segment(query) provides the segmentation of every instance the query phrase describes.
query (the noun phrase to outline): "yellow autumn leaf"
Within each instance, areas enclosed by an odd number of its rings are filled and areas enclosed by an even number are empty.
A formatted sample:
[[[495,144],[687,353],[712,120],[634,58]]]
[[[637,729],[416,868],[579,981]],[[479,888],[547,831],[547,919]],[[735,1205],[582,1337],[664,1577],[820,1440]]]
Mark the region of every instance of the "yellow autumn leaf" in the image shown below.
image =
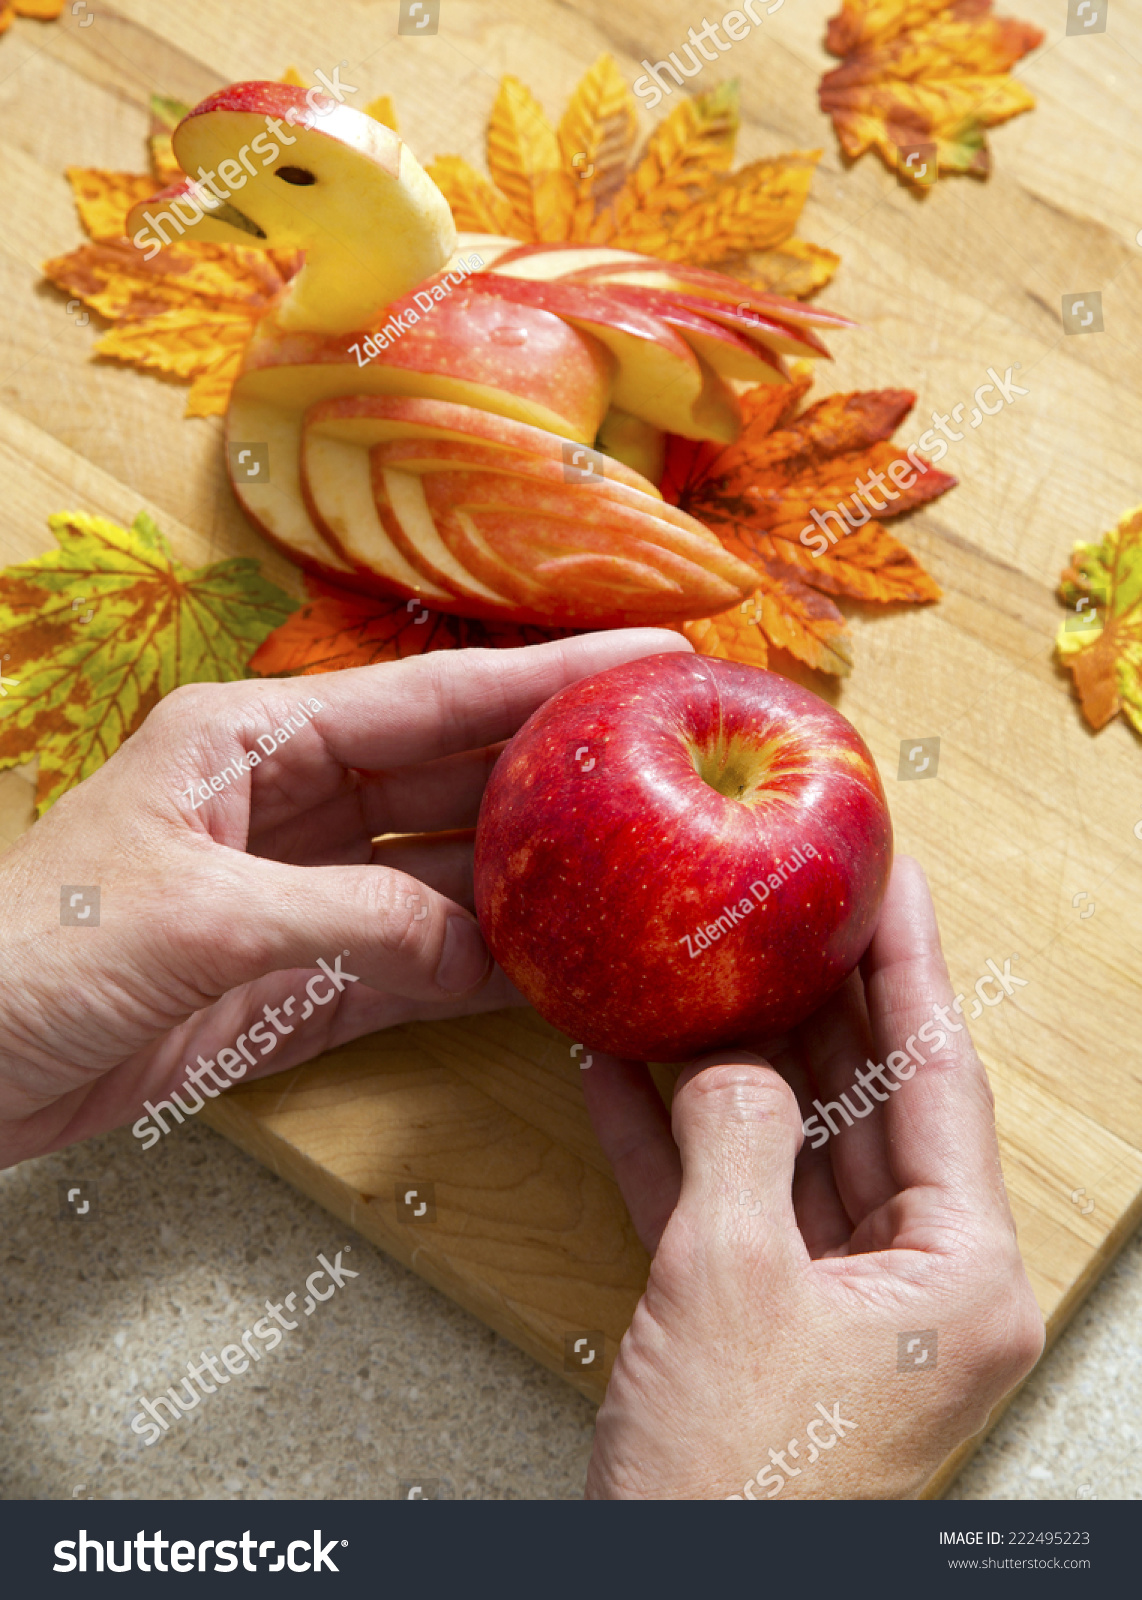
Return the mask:
[[[779,246],[792,234],[809,191],[814,172],[823,150],[805,152],[794,152],[772,159],[756,161],[720,179],[678,216],[666,216],[659,230],[640,228],[641,248],[664,259],[712,266],[730,256]]]
[[[363,108],[364,112],[378,122],[388,127],[394,132],[400,133],[394,104],[390,95],[383,94],[368,102]]]
[[[516,225],[511,232],[524,239],[557,242],[567,238],[576,197],[573,181],[563,169],[559,143],[537,100],[521,81],[510,75],[503,77],[487,130],[487,163],[494,182],[510,202]]]
[[[718,263],[719,270],[757,288],[789,298],[803,299],[813,294],[831,280],[840,263],[840,257],[835,252],[799,238],[790,238],[779,246],[763,251],[752,251],[741,257],[727,256]]]
[[[265,252],[213,244],[184,244],[164,250],[149,262],[125,240],[113,243],[92,243],[44,264],[44,272],[55,285],[116,324],[95,347],[100,356],[131,362],[172,377],[195,380],[187,406],[187,415],[224,415],[243,349],[255,324],[300,264],[300,254],[290,250]]]
[[[96,346],[97,354],[118,359],[183,379],[195,378],[216,371],[220,363],[232,360],[235,369],[251,330],[251,320],[244,312],[216,306],[180,306],[144,320],[124,323],[105,334]]]
[[[574,186],[574,210],[568,237],[576,241],[586,241],[597,210],[608,204],[623,182],[637,132],[637,118],[634,99],[614,59],[606,53],[595,62],[575,88],[558,129],[558,140],[564,167]]]
[[[155,178],[149,174],[136,174],[95,169],[69,167],[65,170],[82,224],[92,239],[98,242],[107,242],[124,238],[126,217],[131,207],[155,193]]]
[[[426,170],[443,194],[450,207],[457,229],[463,232],[487,233],[519,237],[519,225],[509,201],[485,178],[460,156],[446,155],[437,158]]]
[[[591,231],[591,241],[634,250],[654,250],[645,241],[659,236],[711,186],[713,181],[731,168],[739,123],[738,86],[735,80],[705,94],[681,101],[655,129],[639,162],[629,174],[611,206],[601,213]]]
[[[75,512],[48,518],[59,548],[0,571],[0,631],[12,657],[9,681],[14,687],[0,703],[0,770],[21,765],[38,756],[37,810],[42,813],[60,794],[98,768],[140,724],[158,699],[183,683],[235,681],[247,677],[249,657],[265,638],[297,609],[298,602],[267,581],[255,560],[237,557],[194,570],[177,561],[160,529],[142,512],[128,530],[100,517]]]

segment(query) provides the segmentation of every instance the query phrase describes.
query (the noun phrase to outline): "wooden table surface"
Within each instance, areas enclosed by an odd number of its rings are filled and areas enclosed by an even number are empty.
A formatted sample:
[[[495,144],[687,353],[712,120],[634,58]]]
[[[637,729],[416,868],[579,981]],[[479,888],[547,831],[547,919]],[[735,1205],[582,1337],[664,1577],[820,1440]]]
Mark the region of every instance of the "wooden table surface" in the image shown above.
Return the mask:
[[[1009,367],[1027,392],[953,446],[942,464],[961,484],[929,510],[894,525],[946,590],[934,609],[854,612],[856,671],[832,697],[861,731],[881,765],[901,848],[920,857],[932,882],[955,988],[969,995],[991,959],[1027,982],[972,1026],[995,1088],[1005,1173],[1032,1281],[1054,1337],[1142,1215],[1142,1083],[1135,1034],[1141,1000],[1142,746],[1120,720],[1095,737],[1084,727],[1051,645],[1061,614],[1053,589],[1075,538],[1093,538],[1142,497],[1142,405],[1135,358],[1142,326],[1142,133],[1135,111],[1142,72],[1142,12],[1114,4],[1106,34],[1068,39],[1058,0],[1013,0],[1012,12],[1045,28],[1047,43],[1019,69],[1039,108],[994,133],[991,180],[945,179],[919,197],[903,190],[872,155],[846,170],[815,97],[827,0],[790,0],[726,58],[743,85],[740,159],[823,145],[825,152],[799,232],[843,256],[823,303],[859,319],[861,330],[831,340],[838,361],[816,388],[910,386],[919,393],[915,430]],[[606,48],[632,80],[642,57],[676,49],[699,14],[675,0],[558,4],[551,0],[443,0],[439,34],[422,40],[395,37],[396,4],[130,1],[48,25],[20,22],[0,42],[0,140],[9,197],[0,254],[4,316],[0,357],[0,562],[48,549],[47,514],[74,507],[126,521],[148,508],[187,562],[257,554],[274,580],[299,594],[298,574],[242,521],[224,480],[220,421],[183,421],[185,390],[88,358],[95,337],[40,280],[39,264],[81,240],[63,170],[70,163],[141,171],[152,90],[193,101],[225,81],[334,68],[368,95],[394,94],[404,135],[423,160],[446,150],[480,162],[484,122],[503,71],[523,77],[556,116],[580,73]],[[648,1265],[585,1117],[571,1044],[524,1011],[459,1023],[397,1029],[226,1096],[211,1118],[230,1137],[559,1372],[568,1334],[602,1331],[606,1363],[568,1378],[598,1396]],[[11,840],[31,820],[28,770],[0,775],[0,839]],[[1099,291],[1105,331],[1083,338],[1063,334],[1061,296]],[[935,781],[897,781],[901,740],[941,739]],[[402,1221],[395,1194],[410,1182],[435,1185],[435,1222]],[[965,1455],[960,1451],[928,1488],[937,1494]]]

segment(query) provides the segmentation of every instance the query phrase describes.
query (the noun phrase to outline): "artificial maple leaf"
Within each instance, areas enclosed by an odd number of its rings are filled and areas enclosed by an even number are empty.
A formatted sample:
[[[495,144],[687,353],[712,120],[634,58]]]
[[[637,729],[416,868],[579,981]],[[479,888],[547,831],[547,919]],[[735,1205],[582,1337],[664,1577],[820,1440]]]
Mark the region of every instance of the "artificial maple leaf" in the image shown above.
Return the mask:
[[[789,389],[762,385],[742,395],[743,429],[735,442],[727,447],[671,439],[662,487],[664,497],[710,526],[731,552],[755,567],[761,583],[751,614],[772,643],[819,670],[844,675],[852,666],[845,620],[829,594],[863,601],[923,603],[939,598],[939,588],[906,548],[879,526],[879,520],[925,503],[954,485],[955,479],[889,442],[916,398],[908,391],[887,390],[832,395],[796,415],[811,381],[802,375]],[[897,478],[888,476],[898,462]]]
[[[605,53],[593,64],[573,92],[557,132],[563,164],[574,184],[574,209],[567,237],[575,241],[587,241],[596,212],[608,205],[623,182],[637,133],[637,117],[632,96],[614,58]]]
[[[514,76],[504,76],[488,123],[486,152],[489,170],[495,183],[511,204],[514,225],[511,236],[560,241],[567,238],[575,205],[575,187],[572,178],[564,171],[559,142],[531,91]]]
[[[61,14],[65,0],[5,0],[0,6],[0,33],[4,33],[18,16],[37,20],[48,21],[57,19]]]
[[[670,229],[696,202],[708,197],[715,180],[731,169],[740,121],[738,84],[732,81],[704,94],[682,99],[654,130],[643,154],[626,179],[610,208],[601,216],[591,234],[594,242],[657,253],[650,241],[669,238]]]
[[[486,622],[431,611],[415,600],[366,597],[306,575],[305,584],[311,599],[263,641],[248,663],[252,672],[262,676],[310,675],[408,657],[437,650],[470,647],[510,648],[569,636],[572,631],[504,622]]]
[[[824,75],[819,88],[820,108],[831,116],[845,154],[852,160],[875,147],[887,165],[909,179],[920,171],[906,166],[904,152],[920,144],[935,144],[938,170],[986,175],[991,165],[985,131],[1035,106],[1034,96],[1007,73],[1023,56],[1043,43],[1044,33],[1034,25],[991,15],[992,0],[846,0],[827,26],[826,48],[844,59],[841,66]]]
[[[299,267],[302,253],[290,250],[261,251],[219,244],[183,243],[159,251],[150,262],[125,239],[89,244],[45,263],[42,270],[52,283],[116,324],[96,345],[96,353],[192,382],[186,415],[224,415],[229,393],[253,326]]]
[[[768,666],[768,647],[766,637],[761,627],[758,599],[756,595],[716,616],[682,623],[680,630],[698,653],[741,662],[763,668]]]
[[[159,699],[181,684],[244,679],[250,652],[297,607],[297,602],[263,578],[255,560],[237,557],[195,570],[176,562],[162,533],[143,512],[128,531],[103,518],[80,513],[59,513],[48,520],[61,548],[0,571],[0,635],[4,640],[4,698],[0,702],[0,770],[40,757],[36,807],[41,814],[66,790],[98,768],[140,724]]]
[[[577,84],[557,131],[550,127],[532,93],[515,77],[503,79],[489,126],[487,156],[492,182],[457,155],[441,155],[427,170],[449,202],[459,230],[502,234],[528,242],[582,241],[640,251],[669,260],[721,268],[760,288],[804,298],[829,280],[840,260],[833,252],[792,237],[821,151],[795,152],[731,171],[739,122],[737,84],[731,82],[707,93],[681,99],[653,131],[639,160],[629,165],[637,123],[636,104],[614,60],[604,54]]]
[[[1059,593],[1072,612],[1057,632],[1056,648],[1061,659],[1072,673],[1085,719],[1097,731],[1121,710],[1138,733],[1142,731],[1142,506],[1126,513],[1100,543],[1075,543],[1070,566],[1061,575]]]

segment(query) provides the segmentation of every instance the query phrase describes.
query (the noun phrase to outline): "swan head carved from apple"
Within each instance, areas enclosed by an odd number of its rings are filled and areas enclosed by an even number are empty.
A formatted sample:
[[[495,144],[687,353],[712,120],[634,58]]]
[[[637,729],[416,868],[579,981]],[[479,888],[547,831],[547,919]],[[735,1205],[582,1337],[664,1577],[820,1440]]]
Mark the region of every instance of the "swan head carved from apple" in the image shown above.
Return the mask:
[[[360,111],[322,95],[316,111],[302,89],[271,81],[231,84],[200,103],[179,123],[172,137],[174,152],[188,179],[131,209],[127,233],[141,249],[177,237],[266,249],[292,247],[305,250],[305,263],[273,315],[281,327],[342,334],[367,326],[371,315],[444,267],[456,245],[456,232],[448,203],[396,132]]]
[[[230,444],[257,442],[268,452],[269,471],[245,477],[230,459],[234,491],[254,526],[301,564],[338,582],[466,615],[575,627],[679,622],[728,609],[758,588],[758,574],[697,520],[664,503],[658,485],[667,434],[729,444],[741,429],[738,391],[751,384],[789,382],[784,358],[828,356],[817,334],[849,319],[756,290],[726,275],[607,246],[530,244],[495,236],[458,236],[445,198],[397,135],[365,113],[292,86],[256,81],[233,85],[205,99],[174,129],[173,147],[187,180],[132,208],[127,232],[148,255],[183,239],[304,252],[304,264],[256,326],[231,393],[226,425]]]

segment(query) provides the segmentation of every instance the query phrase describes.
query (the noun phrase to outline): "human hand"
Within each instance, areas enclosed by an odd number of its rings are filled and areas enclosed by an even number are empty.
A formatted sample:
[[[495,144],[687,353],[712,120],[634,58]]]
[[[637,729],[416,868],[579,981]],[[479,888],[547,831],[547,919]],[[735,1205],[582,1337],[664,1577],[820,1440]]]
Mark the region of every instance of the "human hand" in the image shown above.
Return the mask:
[[[472,914],[472,838],[377,846],[377,835],[471,829],[497,749],[544,700],[572,681],[645,654],[690,647],[677,632],[632,628],[519,649],[446,652],[306,679],[189,686],[171,693],[103,767],[62,798],[0,861],[0,940],[5,968],[0,1010],[0,1167],[114,1127],[181,1089],[187,1110],[198,1110],[187,1076],[191,1064],[203,1094],[214,1097],[235,1078],[280,1071],[355,1037],[390,1025],[525,1003],[492,963]],[[60,926],[61,885],[101,886],[99,926]],[[310,722],[298,709],[312,697],[321,705]]]
[[[981,1428],[992,1408],[1034,1365],[1043,1347],[1043,1324],[1022,1264],[1001,1174],[991,1092],[966,1030],[929,1026],[922,1046],[916,1034],[953,997],[926,882],[916,861],[897,858],[878,929],[858,973],[804,1025],[766,1049],[772,1067],[747,1052],[720,1053],[684,1068],[668,1114],[643,1065],[598,1056],[583,1079],[588,1108],[641,1237],[654,1256],[648,1285],[619,1351],[598,1421],[586,1492],[594,1498],[898,1498],[915,1496],[951,1449]],[[803,1148],[802,1119],[846,1093],[860,1120],[833,1113],[836,1135]],[[879,1078],[871,1100],[854,1091],[859,1071],[911,1046],[925,1059],[909,1073],[907,1054]]]

